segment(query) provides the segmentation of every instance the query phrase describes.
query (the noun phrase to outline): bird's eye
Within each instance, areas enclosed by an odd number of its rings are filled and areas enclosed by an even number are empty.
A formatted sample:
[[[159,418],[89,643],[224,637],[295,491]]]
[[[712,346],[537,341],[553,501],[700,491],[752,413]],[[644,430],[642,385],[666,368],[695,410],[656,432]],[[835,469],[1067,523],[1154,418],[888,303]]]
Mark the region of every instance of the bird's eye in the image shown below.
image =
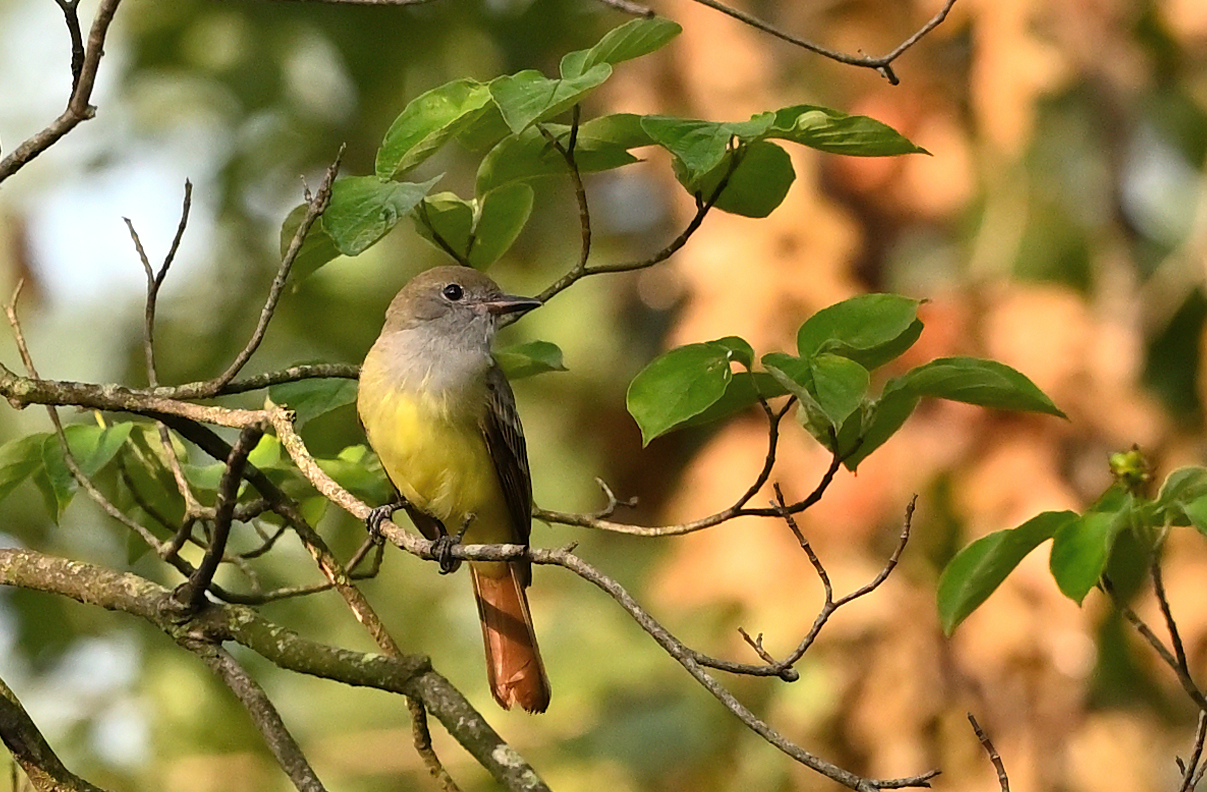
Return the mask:
[[[454,283],[450,283],[443,288],[442,293],[444,297],[450,301],[458,301],[462,298],[464,293],[461,285]]]

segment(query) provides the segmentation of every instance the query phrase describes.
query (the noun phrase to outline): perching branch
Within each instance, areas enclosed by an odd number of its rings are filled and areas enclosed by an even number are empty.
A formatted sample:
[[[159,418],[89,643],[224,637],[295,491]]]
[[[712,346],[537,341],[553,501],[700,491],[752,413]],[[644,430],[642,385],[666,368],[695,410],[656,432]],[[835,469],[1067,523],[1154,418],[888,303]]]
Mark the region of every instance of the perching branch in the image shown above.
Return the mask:
[[[707,671],[699,653],[689,648],[656,620],[616,581],[575,555],[572,548],[554,549],[536,549],[521,545],[458,545],[438,550],[436,543],[404,530],[390,521],[382,521],[380,529],[383,536],[401,549],[425,560],[439,560],[450,555],[455,559],[500,561],[525,559],[537,564],[553,564],[567,569],[606,592],[670,655],[693,677],[749,728],[796,761],[851,789],[867,792],[874,790],[929,786],[928,780],[939,773],[934,771],[906,778],[883,780],[865,779],[814,755],[789,740],[743,705]],[[269,417],[283,446],[299,469],[323,495],[360,520],[367,519],[371,509],[341,487],[319,468],[292,427],[286,410],[269,408]],[[835,607],[864,594],[879,585],[896,564],[896,553],[885,570],[871,583],[854,593],[840,599]]]

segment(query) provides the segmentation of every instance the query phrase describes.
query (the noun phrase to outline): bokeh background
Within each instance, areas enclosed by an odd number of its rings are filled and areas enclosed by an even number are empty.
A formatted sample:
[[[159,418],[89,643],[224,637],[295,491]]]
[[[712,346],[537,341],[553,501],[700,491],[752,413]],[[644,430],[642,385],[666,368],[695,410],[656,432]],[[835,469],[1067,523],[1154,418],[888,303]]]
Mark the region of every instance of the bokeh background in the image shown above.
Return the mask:
[[[802,102],[871,115],[896,127],[933,155],[863,161],[793,149],[797,179],[783,206],[764,221],[715,214],[674,259],[653,271],[584,281],[506,333],[508,342],[540,337],[562,346],[569,370],[516,383],[541,507],[590,511],[602,503],[593,477],[640,501],[633,522],[684,521],[726,505],[746,488],[765,454],[765,425],[757,413],[660,439],[645,448],[623,405],[626,383],[657,353],[676,344],[741,334],[761,352],[791,349],[796,326],[815,309],[866,290],[889,290],[926,298],[924,334],[904,365],[951,353],[994,357],[1024,371],[1069,414],[1069,422],[925,403],[899,434],[800,520],[841,593],[870,580],[892,549],[911,495],[919,494],[913,539],[898,570],[880,592],[841,611],[800,666],[801,681],[729,680],[740,698],[803,746],[866,776],[897,777],[941,767],[938,790],[996,790],[995,775],[964,717],[971,710],[992,735],[1017,790],[1175,790],[1175,756],[1189,754],[1196,712],[1164,669],[1095,592],[1080,609],[1056,591],[1042,547],[949,639],[937,627],[933,590],[943,565],[963,544],[1048,509],[1083,508],[1108,486],[1107,454],[1139,444],[1161,476],[1180,465],[1204,463],[1202,348],[1207,307],[1207,5],[1197,0],[958,0],[948,20],[896,63],[901,84],[806,53],[688,0],[656,3],[685,33],[659,54],[623,65],[583,112],[671,113],[723,121]],[[344,174],[369,174],[379,139],[408,99],[447,80],[538,68],[552,74],[563,52],[587,47],[626,17],[590,0],[443,0],[407,9],[263,1],[128,0],[120,7],[94,98],[99,113],[0,189],[0,270],[6,283],[27,280],[20,311],[44,377],[142,384],[142,272],[121,218],[134,222],[153,261],[163,256],[175,228],[186,177],[194,182],[193,218],[161,299],[157,340],[162,382],[214,376],[249,335],[278,259],[280,222],[345,142]],[[482,680],[479,633],[466,581],[392,552],[380,577],[364,587],[405,648],[429,653],[557,790],[822,790],[834,787],[749,734],[596,590],[560,570],[538,569],[531,600],[555,692],[551,712],[538,718],[496,711]],[[140,622],[39,595],[0,591],[0,670],[73,770],[112,789],[239,792],[289,788],[240,709],[200,664]],[[822,596],[816,576],[783,524],[750,519],[691,536],[656,541],[536,524],[535,544],[579,542],[582,554],[621,580],[678,635],[709,653],[752,660],[736,629],[763,634],[771,652],[786,653],[811,624]],[[305,361],[358,362],[377,333],[386,302],[412,273],[443,261],[404,221],[383,244],[292,285],[249,372]],[[398,698],[290,676],[246,656],[331,789],[426,788]],[[0,146],[7,152],[58,114],[70,89],[68,37],[51,0],[0,0]],[[596,262],[646,256],[677,234],[694,209],[661,157],[587,181],[596,219]],[[791,32],[848,52],[884,53],[933,15],[937,2],[759,0],[743,7]],[[0,540],[178,582],[81,498],[54,527],[28,484],[1,503]],[[575,261],[580,233],[569,185],[543,182],[529,228],[491,274],[513,292],[535,293]],[[1175,533],[1167,560],[1167,585],[1195,672],[1207,676],[1207,550],[1200,535]],[[368,651],[372,645],[334,594],[267,605],[263,613],[314,638]],[[789,430],[775,477],[792,496],[810,491],[829,460],[802,432]],[[305,438],[319,455],[362,441],[350,408],[308,424]],[[316,583],[319,574],[297,544],[284,541],[260,569],[267,582]],[[464,195],[472,185],[473,159],[450,150],[425,167]],[[492,782],[439,732],[437,749],[466,789],[489,789]],[[3,437],[48,430],[44,412],[0,410]],[[359,542],[358,525],[332,513],[321,529],[345,553]],[[1142,595],[1135,607],[1156,624],[1156,608]],[[3,360],[19,365],[12,343],[3,341]]]

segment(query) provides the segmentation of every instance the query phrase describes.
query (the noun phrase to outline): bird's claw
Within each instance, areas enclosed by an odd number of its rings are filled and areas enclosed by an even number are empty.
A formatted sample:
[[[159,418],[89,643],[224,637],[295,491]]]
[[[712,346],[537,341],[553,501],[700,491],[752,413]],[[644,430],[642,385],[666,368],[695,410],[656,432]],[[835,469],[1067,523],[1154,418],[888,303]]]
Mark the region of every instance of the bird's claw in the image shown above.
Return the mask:
[[[377,544],[384,544],[385,539],[382,529],[382,523],[392,519],[393,514],[404,506],[403,502],[380,505],[372,509],[365,519],[366,529],[373,542]]]

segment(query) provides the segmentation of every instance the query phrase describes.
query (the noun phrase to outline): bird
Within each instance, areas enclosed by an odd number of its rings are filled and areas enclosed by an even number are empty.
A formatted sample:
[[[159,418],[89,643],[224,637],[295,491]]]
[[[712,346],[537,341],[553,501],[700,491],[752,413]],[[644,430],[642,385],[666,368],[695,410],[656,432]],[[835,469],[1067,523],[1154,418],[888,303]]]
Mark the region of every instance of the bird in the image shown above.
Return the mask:
[[[505,294],[489,276],[466,266],[440,266],[419,273],[402,288],[387,308],[383,329],[366,356],[360,372],[356,410],[368,440],[401,500],[386,506],[386,515],[403,506],[422,534],[445,548],[459,540],[471,544],[529,544],[532,492],[526,445],[512,389],[490,350],[500,316],[524,313],[542,305],[539,300]],[[505,561],[472,561],[468,563],[483,634],[488,682],[494,698],[505,710],[517,705],[532,714],[546,711],[552,691],[537,643],[526,594],[532,576],[528,560]],[[441,571],[452,571],[457,564],[444,555]]]

